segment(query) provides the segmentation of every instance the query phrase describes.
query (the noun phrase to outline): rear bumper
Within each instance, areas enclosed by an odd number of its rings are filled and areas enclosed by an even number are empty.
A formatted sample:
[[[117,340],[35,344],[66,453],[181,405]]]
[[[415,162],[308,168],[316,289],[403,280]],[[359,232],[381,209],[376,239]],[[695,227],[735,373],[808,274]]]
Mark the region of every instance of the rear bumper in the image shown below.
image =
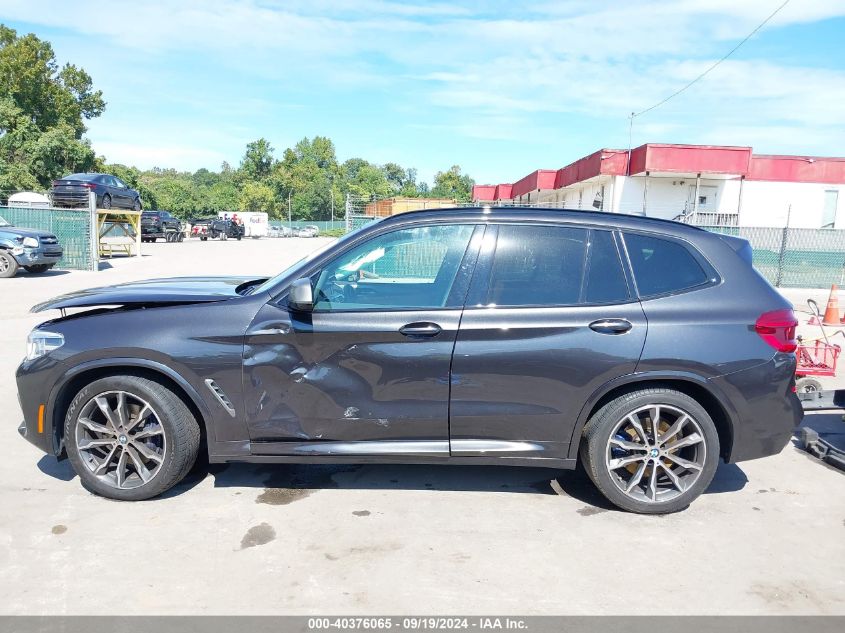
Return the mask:
[[[768,362],[746,370],[711,379],[714,386],[723,393],[734,406],[731,445],[726,461],[732,463],[754,459],[780,453],[789,442],[804,416],[801,403],[794,390],[795,354],[779,353]]]
[[[74,192],[52,193],[52,202],[55,206],[78,207],[86,207],[88,204],[88,191],[76,193]],[[97,198],[99,204],[100,198],[98,195]]]

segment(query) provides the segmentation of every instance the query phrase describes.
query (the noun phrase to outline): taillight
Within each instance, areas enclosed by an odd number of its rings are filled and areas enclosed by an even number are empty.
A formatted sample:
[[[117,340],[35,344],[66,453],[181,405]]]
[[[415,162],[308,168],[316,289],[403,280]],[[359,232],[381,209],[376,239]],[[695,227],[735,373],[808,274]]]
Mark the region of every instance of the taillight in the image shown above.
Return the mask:
[[[81,183],[83,187],[92,190],[96,188],[96,184],[94,183]]]
[[[763,313],[757,320],[755,324],[755,330],[765,342],[778,351],[790,353],[795,351],[797,347],[796,334],[797,320],[791,308]]]

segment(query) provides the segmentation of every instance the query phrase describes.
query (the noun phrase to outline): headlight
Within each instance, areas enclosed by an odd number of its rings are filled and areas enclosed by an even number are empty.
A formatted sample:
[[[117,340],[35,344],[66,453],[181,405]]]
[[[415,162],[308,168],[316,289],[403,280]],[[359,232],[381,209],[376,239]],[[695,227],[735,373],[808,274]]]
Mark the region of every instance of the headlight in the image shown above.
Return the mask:
[[[27,347],[26,360],[34,360],[64,345],[64,338],[62,334],[35,329],[29,335],[27,341]]]
[[[38,240],[32,237],[25,237],[22,243],[24,247],[33,248],[38,248],[39,244]]]

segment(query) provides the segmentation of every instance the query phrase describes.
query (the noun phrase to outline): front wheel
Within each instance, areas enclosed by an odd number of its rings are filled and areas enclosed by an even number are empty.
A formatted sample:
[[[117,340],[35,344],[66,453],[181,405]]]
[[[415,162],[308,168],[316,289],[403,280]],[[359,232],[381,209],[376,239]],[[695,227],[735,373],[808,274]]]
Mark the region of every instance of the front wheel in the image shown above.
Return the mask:
[[[133,205],[133,208],[136,212],[141,211],[142,207],[141,202],[139,198],[135,198]]]
[[[4,250],[0,250],[0,278],[9,278],[14,277],[17,272],[19,265],[16,259],[11,254]]]
[[[154,497],[168,490],[185,476],[195,462],[199,450],[200,430],[197,421],[181,398],[163,384],[138,376],[111,376],[96,380],[82,389],[71,402],[65,418],[65,443],[69,459],[83,486],[93,493],[116,500],[133,501]]]
[[[719,457],[719,437],[711,417],[699,403],[686,394],[668,388],[647,388],[623,395],[606,404],[588,421],[579,451],[589,476],[601,493],[612,503],[622,509],[642,514],[664,514],[682,510],[707,489],[715,473]]]

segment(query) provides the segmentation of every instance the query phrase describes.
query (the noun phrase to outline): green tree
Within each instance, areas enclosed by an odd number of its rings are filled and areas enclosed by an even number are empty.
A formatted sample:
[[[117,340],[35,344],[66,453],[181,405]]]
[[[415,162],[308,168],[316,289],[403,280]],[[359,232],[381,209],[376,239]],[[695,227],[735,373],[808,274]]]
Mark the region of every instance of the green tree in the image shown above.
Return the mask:
[[[273,190],[270,186],[263,183],[251,181],[247,181],[243,185],[240,192],[239,206],[242,211],[263,211],[269,213],[272,217],[276,217],[277,208],[275,195]]]
[[[84,121],[102,114],[105,106],[101,91],[94,91],[91,78],[84,70],[68,64],[59,69],[51,45],[33,35],[18,36],[13,29],[0,24],[0,189],[7,191],[24,189],[47,190],[52,180],[71,172],[92,170],[99,162],[88,141],[81,138],[85,131]]]
[[[41,132],[62,124],[69,126],[74,132],[75,138],[80,139],[85,131],[84,120],[102,115],[106,105],[101,91],[94,91],[91,77],[83,70],[69,63],[59,69],[52,46],[32,34],[20,36],[12,29],[0,24],[0,97],[9,97],[33,122]]]
[[[270,176],[274,164],[273,149],[269,142],[265,138],[261,138],[247,144],[246,150],[240,166],[240,171],[245,180],[260,181],[264,180]]]
[[[468,175],[462,174],[460,166],[455,165],[445,172],[436,172],[434,179],[434,185],[431,190],[430,196],[440,198],[452,198],[459,202],[468,202],[471,200],[472,188],[475,183],[473,179]]]
[[[236,185],[232,182],[221,181],[213,185],[209,188],[207,196],[208,200],[208,209],[216,213],[223,211],[233,211],[239,209],[240,199],[240,194]]]

